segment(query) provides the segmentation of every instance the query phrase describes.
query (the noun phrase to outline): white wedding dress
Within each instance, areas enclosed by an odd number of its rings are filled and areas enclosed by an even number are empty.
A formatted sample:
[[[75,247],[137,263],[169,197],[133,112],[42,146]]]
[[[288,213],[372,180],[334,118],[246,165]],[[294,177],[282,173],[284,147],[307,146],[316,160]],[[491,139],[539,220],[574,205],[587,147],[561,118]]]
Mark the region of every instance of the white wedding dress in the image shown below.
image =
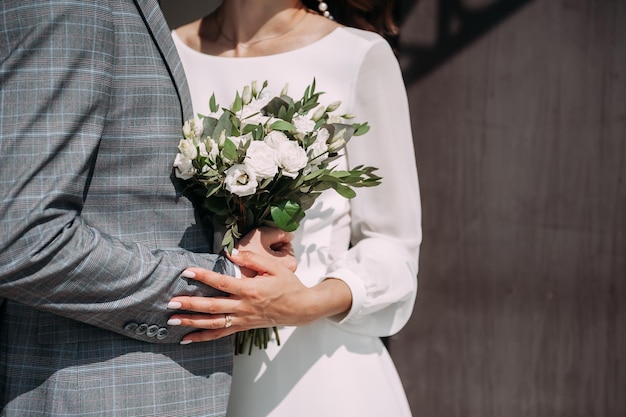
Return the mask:
[[[331,190],[324,193],[307,213],[295,235],[294,244],[299,265],[296,273],[305,285],[313,286],[326,277],[343,279],[353,291],[353,306],[342,322],[322,320],[308,326],[280,328],[281,346],[271,343],[267,350],[236,356],[228,416],[233,417],[382,417],[403,417],[411,415],[403,388],[391,358],[378,337],[395,334],[406,324],[412,312],[416,294],[419,245],[421,240],[421,208],[406,93],[397,61],[388,44],[377,34],[350,28],[338,28],[318,41],[299,49],[270,56],[237,58],[217,57],[200,53],[188,47],[173,33],[188,78],[195,112],[209,114],[209,98],[214,92],[220,106],[229,107],[236,93],[253,80],[269,82],[269,89],[277,95],[288,82],[290,96],[297,100],[315,77],[323,105],[341,99],[340,113],[355,114],[358,121],[368,121],[372,128],[367,135],[352,138],[347,147],[347,157],[341,160],[341,167],[369,165],[378,167],[383,184],[373,188],[356,188],[357,197],[348,201]]]

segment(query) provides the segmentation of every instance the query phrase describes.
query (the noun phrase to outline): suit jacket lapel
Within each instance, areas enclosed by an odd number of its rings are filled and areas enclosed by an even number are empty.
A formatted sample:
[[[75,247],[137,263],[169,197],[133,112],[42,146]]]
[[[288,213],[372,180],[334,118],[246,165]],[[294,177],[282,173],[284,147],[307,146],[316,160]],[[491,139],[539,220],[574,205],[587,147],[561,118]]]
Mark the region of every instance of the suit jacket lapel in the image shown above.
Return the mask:
[[[134,0],[141,15],[153,39],[160,51],[165,64],[173,79],[181,102],[181,107],[184,120],[192,117],[193,113],[191,101],[187,83],[182,65],[175,46],[171,37],[170,29],[167,24],[161,10],[157,0]]]

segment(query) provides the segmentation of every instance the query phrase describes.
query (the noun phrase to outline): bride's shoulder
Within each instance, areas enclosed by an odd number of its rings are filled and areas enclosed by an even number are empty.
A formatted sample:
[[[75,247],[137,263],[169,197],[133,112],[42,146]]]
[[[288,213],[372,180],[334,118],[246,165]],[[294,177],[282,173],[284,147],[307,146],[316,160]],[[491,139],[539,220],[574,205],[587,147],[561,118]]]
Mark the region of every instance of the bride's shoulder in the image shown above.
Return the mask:
[[[367,44],[375,44],[381,42],[388,43],[382,36],[377,33],[370,31],[353,27],[342,26],[342,28],[347,35],[353,37],[353,40]]]

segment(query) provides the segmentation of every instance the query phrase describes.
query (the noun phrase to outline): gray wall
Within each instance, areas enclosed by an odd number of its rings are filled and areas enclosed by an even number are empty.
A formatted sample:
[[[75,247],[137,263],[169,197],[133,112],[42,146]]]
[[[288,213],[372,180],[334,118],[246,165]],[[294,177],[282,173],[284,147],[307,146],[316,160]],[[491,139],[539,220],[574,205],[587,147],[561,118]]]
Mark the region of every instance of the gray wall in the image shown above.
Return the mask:
[[[626,416],[626,403],[626,273],[626,0],[404,0],[399,14],[402,24],[400,55],[409,93],[423,200],[424,230],[419,292],[414,314],[406,328],[389,343],[416,417],[559,417]],[[216,4],[207,0],[163,0],[163,6],[174,26],[200,15]]]
[[[448,1],[425,0],[405,3],[401,55],[409,92],[423,201],[424,239],[417,304],[410,324],[398,335],[389,343],[416,417],[626,416],[626,204],[626,0]]]

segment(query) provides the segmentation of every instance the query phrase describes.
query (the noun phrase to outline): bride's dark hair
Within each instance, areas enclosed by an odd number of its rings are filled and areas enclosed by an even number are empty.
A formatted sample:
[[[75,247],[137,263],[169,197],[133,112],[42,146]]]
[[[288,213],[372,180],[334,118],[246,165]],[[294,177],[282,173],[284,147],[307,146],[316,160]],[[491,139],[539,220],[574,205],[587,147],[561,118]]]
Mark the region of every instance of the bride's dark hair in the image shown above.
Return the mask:
[[[371,31],[376,32],[387,38],[396,36],[398,32],[398,28],[394,22],[394,0],[324,0],[328,5],[330,13],[337,22],[341,24]],[[317,12],[319,2],[316,0],[303,0],[305,6]]]

